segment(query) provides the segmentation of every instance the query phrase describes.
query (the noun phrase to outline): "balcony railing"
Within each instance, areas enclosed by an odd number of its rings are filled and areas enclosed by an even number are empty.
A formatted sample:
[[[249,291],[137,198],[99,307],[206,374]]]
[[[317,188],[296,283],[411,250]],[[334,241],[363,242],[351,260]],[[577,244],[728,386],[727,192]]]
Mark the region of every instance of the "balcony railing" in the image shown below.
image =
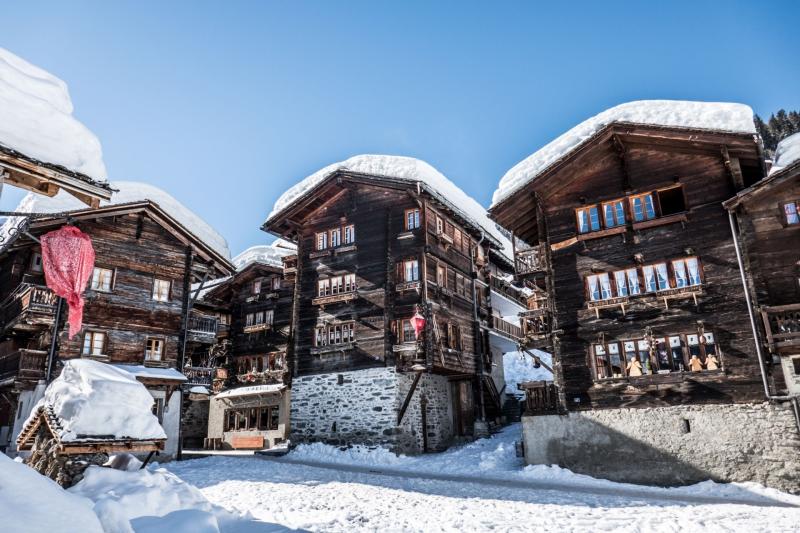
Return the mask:
[[[494,330],[515,341],[520,341],[524,335],[521,327],[511,323],[498,316],[494,315],[492,316],[493,328]]]
[[[44,379],[46,361],[48,353],[44,351],[21,349],[0,357],[0,382],[12,378],[33,381]]]
[[[522,294],[522,293],[519,289],[514,287],[509,283],[499,278],[493,276],[490,281],[492,290],[506,297],[519,304],[523,307],[527,308],[528,304],[528,298]]]
[[[187,378],[187,385],[194,386],[202,386],[211,387],[215,374],[215,368],[207,367],[184,367],[183,373]]]
[[[243,331],[245,333],[252,333],[260,331],[264,331],[269,329],[273,326],[268,323],[261,323],[259,324],[253,324],[244,326]]]
[[[762,307],[761,310],[762,317],[767,337],[767,341],[771,352],[776,353],[784,352],[788,350],[796,350],[800,345],[800,303],[787,305]]]
[[[523,275],[544,272],[548,269],[545,244],[541,244],[532,248],[516,252],[516,262],[515,260],[516,271],[518,275]]]
[[[23,283],[1,304],[1,309],[3,324],[7,325],[18,322],[25,315],[29,315],[29,318],[38,318],[41,323],[47,323],[52,320],[55,313],[57,302],[57,296],[47,288],[43,286]]]
[[[558,413],[558,389],[552,381],[534,381],[519,384],[518,388],[524,391],[526,397],[524,415],[531,416],[549,415]]]
[[[276,370],[252,371],[247,373],[237,374],[237,382],[244,384],[265,384],[282,383],[287,371],[283,369],[278,369]]]
[[[189,317],[187,329],[190,332],[197,335],[215,337],[218,330],[218,319],[215,317],[210,317],[192,313]]]
[[[312,299],[312,305],[321,305],[319,306],[329,305],[334,303],[345,302],[356,299],[358,295],[357,291],[349,291],[335,294],[331,294],[317,297]]]

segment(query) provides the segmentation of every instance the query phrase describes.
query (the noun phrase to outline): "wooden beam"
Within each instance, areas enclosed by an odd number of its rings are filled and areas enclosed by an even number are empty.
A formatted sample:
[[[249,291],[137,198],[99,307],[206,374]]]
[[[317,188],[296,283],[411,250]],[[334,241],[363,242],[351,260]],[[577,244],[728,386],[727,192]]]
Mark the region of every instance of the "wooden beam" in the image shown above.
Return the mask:
[[[617,154],[620,161],[621,170],[623,177],[622,189],[626,192],[631,190],[632,186],[629,173],[628,162],[626,155],[626,148],[619,135],[615,134],[612,137],[612,142],[614,149]]]
[[[414,393],[421,378],[423,372],[416,372],[415,377],[404,401],[398,414],[398,418],[397,425],[400,425]]]
[[[735,190],[739,191],[745,188],[744,181],[739,160],[738,158],[732,157],[730,155],[727,146],[722,145],[721,152],[723,162],[732,180]]]

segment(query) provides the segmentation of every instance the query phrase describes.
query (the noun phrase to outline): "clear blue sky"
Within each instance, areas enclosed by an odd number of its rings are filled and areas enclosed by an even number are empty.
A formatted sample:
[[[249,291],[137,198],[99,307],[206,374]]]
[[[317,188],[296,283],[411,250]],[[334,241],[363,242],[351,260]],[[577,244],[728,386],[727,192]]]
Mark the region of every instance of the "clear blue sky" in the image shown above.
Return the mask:
[[[783,107],[800,110],[800,2],[519,2],[199,2],[30,2],[7,2],[2,9],[1,45],[68,82],[78,118],[100,137],[111,179],[148,181],[162,187],[206,219],[227,238],[234,253],[273,238],[257,229],[282,191],[318,168],[358,153],[384,153],[415,156],[431,163],[486,206],[500,177],[514,164],[581,120],[623,101],[658,98],[745,102],[763,116]],[[19,196],[5,193],[2,207],[11,208]]]

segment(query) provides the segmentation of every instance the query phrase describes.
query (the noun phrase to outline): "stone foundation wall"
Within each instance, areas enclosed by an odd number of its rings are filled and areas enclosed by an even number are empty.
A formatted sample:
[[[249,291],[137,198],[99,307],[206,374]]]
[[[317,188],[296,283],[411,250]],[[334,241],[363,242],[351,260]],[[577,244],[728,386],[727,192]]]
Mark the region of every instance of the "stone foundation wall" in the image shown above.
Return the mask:
[[[396,415],[397,375],[392,368],[375,368],[347,372],[319,374],[294,378],[292,385],[291,420],[291,439],[295,442],[321,441],[333,444],[357,443],[371,445],[393,445],[396,431]]]
[[[556,464],[576,472],[617,481],[661,485],[684,485],[711,479],[724,482],[751,481],[795,493],[800,493],[800,440],[791,405],[757,404],[705,405],[634,409],[611,409],[570,413],[566,415],[526,416],[522,418],[526,463],[531,464]]]
[[[321,374],[296,378],[293,382],[291,410],[292,416],[291,439],[295,442],[320,441],[338,445],[359,444],[388,446],[398,453],[423,453],[422,398],[426,399],[426,419],[429,451],[443,450],[453,441],[453,422],[450,384],[446,377],[428,374],[423,375],[408,407],[401,425],[397,426],[397,416],[414,379],[414,374],[399,374],[392,368],[378,368],[339,373]]]

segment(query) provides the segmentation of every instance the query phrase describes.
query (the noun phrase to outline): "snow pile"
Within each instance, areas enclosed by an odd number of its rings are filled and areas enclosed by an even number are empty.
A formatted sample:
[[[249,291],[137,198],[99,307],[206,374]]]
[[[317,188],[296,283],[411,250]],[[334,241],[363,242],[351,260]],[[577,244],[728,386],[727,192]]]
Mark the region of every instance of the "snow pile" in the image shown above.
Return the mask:
[[[95,502],[94,509],[107,531],[124,532],[133,531],[218,532],[222,524],[236,521],[238,517],[210,503],[197,488],[186,483],[165,469],[128,471],[91,466],[86,470],[84,479],[68,490],[74,495],[81,496]]]
[[[149,201],[156,204],[191,233],[226,259],[231,257],[226,239],[201,218],[182,204],[172,196],[159,188],[143,182],[120,181],[110,183],[111,188],[117,190],[110,201],[101,200],[101,207],[112,205]],[[48,197],[40,194],[28,193],[20,202],[15,212],[58,213],[80,210],[86,210],[87,206],[73,196],[60,190],[54,197]],[[0,229],[0,235],[4,235],[20,221],[16,216],[6,220]]]
[[[90,130],[72,116],[73,107],[66,84],[58,78],[20,58],[7,50],[0,48],[0,144],[17,151],[32,159],[61,166],[99,181],[106,181],[106,172],[99,140]]]
[[[782,140],[777,146],[775,154],[774,161],[769,173],[772,174],[778,172],[800,160],[800,131]]]
[[[506,393],[521,397],[524,393],[518,389],[518,384],[530,381],[552,380],[553,376],[551,372],[546,369],[542,366],[535,368],[533,358],[524,352],[516,351],[504,353],[503,358],[504,376],[506,384]],[[552,366],[551,358],[551,354],[538,350],[529,350],[539,357],[547,366]]]
[[[609,109],[577,125],[516,165],[503,176],[493,196],[492,206],[497,205],[534,179],[555,163],[571,153],[602,128],[611,123],[628,123],[742,133],[756,133],[752,109],[747,105],[735,103],[720,103],[662,100],[650,100],[625,103]]]
[[[494,237],[503,247],[503,253],[509,258],[512,250],[511,244],[495,223],[488,218],[485,208],[459,188],[451,181],[428,163],[411,157],[384,155],[358,155],[341,162],[327,166],[311,175],[292,187],[279,197],[267,219],[268,221],[323,181],[336,171],[345,170],[362,174],[423,183],[434,194],[439,196],[451,208]]]
[[[238,272],[255,262],[278,268],[283,268],[282,258],[297,253],[296,246],[281,239],[279,239],[269,245],[258,245],[250,247],[235,257],[233,262]]]
[[[97,438],[165,439],[166,435],[152,411],[153,398],[146,388],[129,373],[107,364],[86,359],[67,360],[61,374],[47,387],[44,397],[34,407],[26,425],[36,416],[39,407],[47,405],[52,407],[61,424],[61,441],[70,441]]]
[[[14,461],[0,452],[0,516],[2,516],[2,530],[11,533],[57,531],[61,533],[102,533],[103,529],[97,517],[92,510],[92,502],[79,496],[68,493],[53,481],[25,465]]]

